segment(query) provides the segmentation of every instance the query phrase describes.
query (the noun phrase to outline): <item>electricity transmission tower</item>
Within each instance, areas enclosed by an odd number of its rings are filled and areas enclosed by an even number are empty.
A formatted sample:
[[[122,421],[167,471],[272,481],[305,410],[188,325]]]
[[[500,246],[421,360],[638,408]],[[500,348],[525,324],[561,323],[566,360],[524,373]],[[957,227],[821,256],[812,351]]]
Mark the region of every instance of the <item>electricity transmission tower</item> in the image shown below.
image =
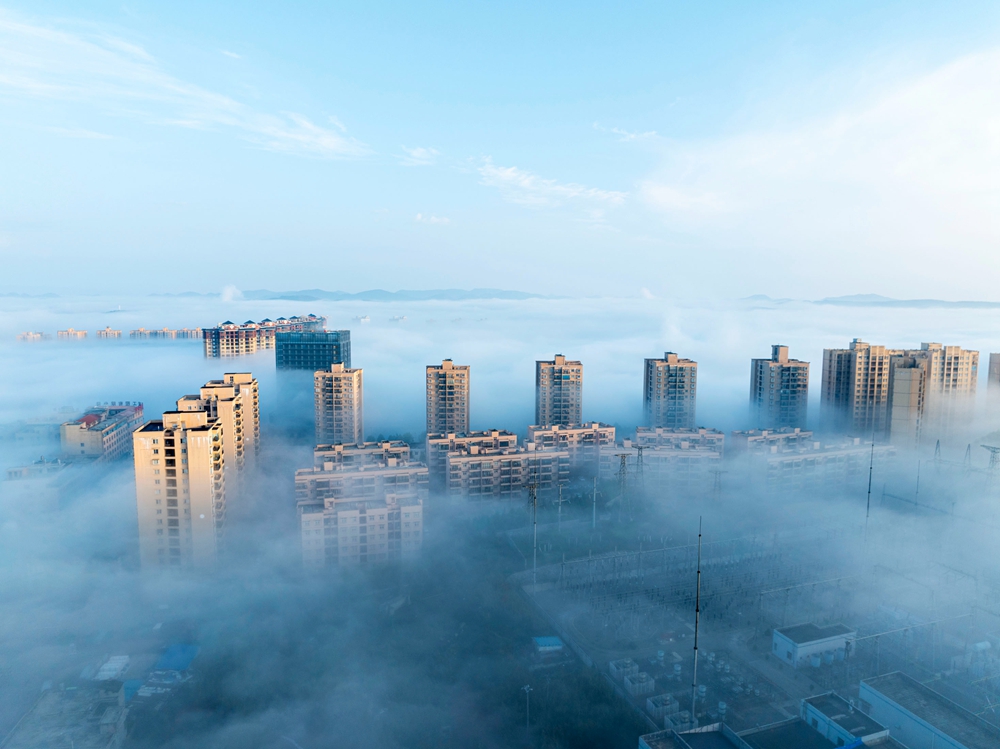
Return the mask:
[[[615,455],[620,459],[620,464],[618,473],[619,489],[618,504],[619,502],[619,522],[621,522],[622,514],[622,506],[627,500],[628,492],[627,469],[627,460],[630,453],[620,453]],[[628,509],[629,518],[631,519],[631,505]]]

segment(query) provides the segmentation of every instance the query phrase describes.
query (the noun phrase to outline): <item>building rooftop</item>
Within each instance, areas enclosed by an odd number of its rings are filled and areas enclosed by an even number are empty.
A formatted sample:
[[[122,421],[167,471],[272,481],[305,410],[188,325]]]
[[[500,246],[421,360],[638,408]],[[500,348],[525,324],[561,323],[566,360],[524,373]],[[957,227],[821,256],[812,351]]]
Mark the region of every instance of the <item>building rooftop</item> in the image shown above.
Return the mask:
[[[797,645],[808,643],[840,636],[855,634],[854,630],[842,624],[837,624],[821,627],[812,623],[806,623],[777,629],[776,631]]]
[[[685,733],[681,734],[681,738],[690,749],[731,749],[735,746],[729,738],[721,731],[712,731],[693,733]]]
[[[835,745],[830,741],[811,728],[799,718],[751,730],[740,734],[740,739],[753,749],[833,749]]]
[[[932,689],[900,672],[895,672],[878,677],[865,680],[862,683],[945,734],[960,742],[969,749],[996,749],[1000,744],[1000,730],[989,724]]]
[[[677,736],[673,730],[664,730],[653,733],[644,735],[640,737],[640,749],[690,749],[689,745]],[[727,744],[725,749],[731,749],[731,744]]]
[[[865,714],[838,695],[831,693],[805,699],[806,703],[812,706],[828,718],[857,738],[860,738],[886,730],[883,726]]]

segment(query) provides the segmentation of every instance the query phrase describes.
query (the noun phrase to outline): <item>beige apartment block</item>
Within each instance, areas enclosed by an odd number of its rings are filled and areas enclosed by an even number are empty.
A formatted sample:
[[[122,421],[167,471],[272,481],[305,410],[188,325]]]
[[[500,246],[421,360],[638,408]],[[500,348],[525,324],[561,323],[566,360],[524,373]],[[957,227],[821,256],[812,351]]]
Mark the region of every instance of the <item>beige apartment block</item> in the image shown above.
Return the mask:
[[[536,361],[536,397],[535,424],[542,427],[555,425],[574,426],[582,423],[582,401],[583,367],[581,362],[568,360],[561,354],[557,354],[552,361],[542,360]]]
[[[225,456],[222,423],[209,417],[206,411],[164,412],[162,420],[149,422],[133,433],[133,443],[139,534],[140,560],[144,569],[209,566],[216,561],[224,534],[226,510]]]
[[[334,363],[330,369],[317,371],[314,375],[315,416],[316,438],[317,444],[357,444],[364,442],[363,407],[363,374],[362,369],[345,368],[342,363]]]
[[[819,443],[814,441],[814,432],[807,430],[786,427],[772,430],[748,430],[732,431],[731,436],[731,443],[733,452],[755,454],[774,454],[792,451],[797,451],[814,447],[819,448]]]
[[[52,337],[50,335],[42,332],[27,331],[17,335],[17,340],[21,342],[35,342],[44,340],[48,340]]]
[[[426,367],[426,430],[428,434],[464,434],[469,432],[470,418],[470,383],[471,369],[469,365],[455,365],[451,359],[444,359],[441,365],[430,365]]]
[[[860,487],[865,486],[871,464],[877,473],[884,472],[895,455],[895,447],[887,445],[873,445],[859,437],[832,445],[821,445],[818,441],[803,449],[769,454],[763,453],[753,456],[750,475],[753,482],[770,490],[795,491],[819,487],[840,486],[851,484]]]
[[[65,330],[57,331],[57,339],[74,339],[78,340],[87,338],[87,331],[83,330],[76,330],[72,328]]]
[[[808,403],[809,363],[789,358],[787,345],[773,345],[771,357],[767,359],[752,359],[750,394],[751,416],[756,428],[767,429],[790,427],[804,428],[806,424]]]
[[[96,334],[98,339],[120,339],[122,336],[122,331],[113,329],[109,326],[102,330],[98,330]]]
[[[365,465],[387,464],[387,460],[394,459],[399,463],[407,463],[410,459],[410,448],[407,443],[400,441],[384,441],[380,442],[367,442],[355,444],[325,444],[317,445],[314,450],[314,468],[329,470]]]
[[[206,357],[215,358],[251,354],[257,351],[274,349],[276,345],[276,333],[281,332],[312,331],[323,331],[327,318],[310,314],[288,318],[280,317],[276,320],[267,319],[257,322],[249,320],[242,324],[226,321],[213,328],[197,329],[203,339]]]
[[[295,480],[297,504],[300,520],[304,564],[311,568],[379,563],[407,557],[420,551],[423,535],[423,502],[427,495],[427,466],[390,456],[396,443],[369,443],[357,446],[336,445],[341,462],[333,463],[326,445],[316,449],[313,468],[296,471]],[[378,456],[375,446],[382,446],[384,458]]]
[[[890,359],[900,351],[854,339],[848,349],[824,349],[821,402],[825,417],[832,425],[841,427],[853,432],[884,433],[888,425],[888,412]]]
[[[644,489],[681,489],[704,488],[713,481],[712,470],[719,469],[722,462],[722,453],[712,448],[685,442],[686,447],[670,445],[657,446],[653,445],[643,446],[640,465],[640,454],[632,440],[624,440],[616,445],[601,447],[599,462],[599,475],[602,480],[619,480],[623,455],[625,457],[626,477],[627,484],[641,483]]]
[[[223,428],[223,437],[227,471],[241,473],[255,465],[258,457],[260,437],[259,396],[258,383],[251,373],[226,373],[221,380],[211,380],[201,387],[198,395],[186,395],[177,401],[177,411],[205,411],[211,419],[219,420]]]
[[[528,443],[524,446],[498,449],[482,449],[474,445],[462,445],[446,455],[446,485],[449,495],[466,497],[470,499],[502,499],[525,495],[532,483],[540,495],[554,492],[560,484],[569,481],[570,465],[570,454],[564,450],[536,450],[534,443]]]
[[[475,447],[480,451],[503,450],[517,447],[518,439],[516,435],[506,430],[488,430],[463,433],[445,433],[439,434],[429,433],[426,438],[426,458],[430,475],[431,489],[440,490],[446,488],[447,464],[447,455],[452,452],[466,450],[471,447]]]
[[[666,352],[662,359],[645,358],[643,403],[648,425],[654,427],[681,428],[693,428],[696,424],[697,362],[679,357],[676,353]]]
[[[62,454],[68,458],[83,458],[107,461],[118,459],[130,454],[132,447],[132,432],[143,423],[143,405],[139,403],[117,403],[108,405],[100,405],[87,411],[79,417],[60,426],[60,437]]]
[[[616,427],[596,422],[574,426],[557,425],[545,426],[532,425],[528,427],[527,441],[534,444],[536,450],[545,451],[555,450],[568,452],[571,469],[589,469],[590,475],[596,475],[601,447],[615,444]]]
[[[637,427],[635,437],[634,444],[641,447],[666,448],[678,450],[701,449],[712,450],[722,455],[724,451],[725,436],[722,431],[710,428],[676,428],[654,427]]]

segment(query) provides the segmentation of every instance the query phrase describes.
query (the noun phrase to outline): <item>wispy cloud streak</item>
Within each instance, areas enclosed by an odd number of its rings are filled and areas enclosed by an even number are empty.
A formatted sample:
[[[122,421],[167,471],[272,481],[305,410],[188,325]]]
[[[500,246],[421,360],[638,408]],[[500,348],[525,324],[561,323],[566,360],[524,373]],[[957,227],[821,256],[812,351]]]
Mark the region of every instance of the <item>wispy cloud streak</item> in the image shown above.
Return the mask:
[[[365,155],[369,151],[364,144],[345,134],[316,124],[301,114],[287,112],[271,114],[258,111],[232,98],[182,80],[166,72],[153,56],[140,47],[108,34],[88,32],[71,32],[24,22],[0,12],[0,96],[52,99],[90,104],[120,116],[135,117],[154,123],[211,130],[232,131],[261,148],[286,153],[329,158],[350,158]]]
[[[495,165],[490,157],[479,168],[480,184],[497,188],[505,199],[518,204],[536,208],[559,206],[569,202],[580,201],[619,205],[625,202],[628,193],[583,186],[576,183],[561,183],[553,179],[548,179],[515,167],[506,167]]]

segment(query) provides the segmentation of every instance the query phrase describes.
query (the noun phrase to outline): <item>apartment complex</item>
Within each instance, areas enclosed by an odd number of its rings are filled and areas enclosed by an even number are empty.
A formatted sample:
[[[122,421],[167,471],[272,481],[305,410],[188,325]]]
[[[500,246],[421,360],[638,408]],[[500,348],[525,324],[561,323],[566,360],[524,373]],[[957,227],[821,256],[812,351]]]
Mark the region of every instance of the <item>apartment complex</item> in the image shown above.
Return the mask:
[[[280,370],[302,370],[313,371],[329,369],[333,364],[341,364],[351,369],[351,350],[350,331],[346,330],[331,331],[323,330],[303,330],[301,331],[280,331],[275,334],[276,368]]]
[[[98,330],[96,334],[99,339],[120,339],[122,336],[122,331],[113,329],[108,326],[102,330]]]
[[[722,455],[724,451],[725,435],[720,430],[708,428],[674,428],[652,427],[637,427],[635,435],[634,445],[644,448],[665,448],[677,450],[703,449],[713,451]]]
[[[57,339],[66,339],[81,340],[87,338],[87,331],[83,330],[76,330],[72,328],[68,328],[70,329],[57,331]]]
[[[203,332],[201,328],[191,328],[173,329],[165,328],[152,330],[141,327],[130,331],[129,337],[132,339],[164,339],[168,340],[181,339],[197,339],[203,337]]]
[[[700,444],[690,441],[681,441],[673,444],[643,445],[641,450],[636,449],[639,445],[632,440],[623,440],[617,444],[601,447],[599,462],[599,477],[604,480],[619,479],[624,456],[627,482],[638,482],[643,485],[663,489],[678,489],[704,485],[712,480],[711,471],[719,468],[722,461],[721,444]]]
[[[225,457],[222,422],[210,418],[207,411],[165,412],[161,420],[148,422],[133,433],[133,444],[141,563],[144,568],[211,565],[216,559],[224,535],[226,508]]]
[[[129,455],[132,449],[131,433],[143,423],[143,404],[130,402],[100,405],[90,409],[76,419],[63,423],[60,427],[61,452],[67,457],[103,460],[113,460]]]
[[[570,453],[565,450],[536,450],[534,443],[528,443],[524,446],[496,449],[481,449],[474,445],[460,445],[446,456],[446,484],[448,493],[454,496],[463,496],[472,499],[510,498],[523,495],[533,484],[539,494],[554,492],[560,483],[568,481],[570,473]]]
[[[920,349],[889,349],[854,339],[848,349],[824,349],[822,396],[824,417],[829,423],[854,433],[874,434],[908,444],[917,442],[929,426],[935,435],[948,432],[966,414],[975,394],[978,376],[978,352],[936,343],[923,343]]]
[[[805,428],[806,424],[808,397],[809,363],[788,358],[788,346],[773,345],[770,359],[752,359],[750,393],[751,415],[755,427],[761,429],[773,429],[787,427]]]
[[[470,416],[470,365],[455,365],[451,359],[444,359],[441,365],[430,365],[426,367],[426,434],[463,434],[469,432]]]
[[[808,449],[814,446],[818,448],[819,444],[814,441],[812,431],[786,427],[773,430],[751,430],[733,431],[731,435],[731,444],[734,452],[753,454],[771,454]]]
[[[221,380],[211,380],[202,387],[197,395],[186,395],[177,401],[176,410],[180,412],[205,411],[209,418],[221,422],[226,466],[229,472],[241,472],[246,468],[255,464],[258,456],[260,440],[259,391],[257,381],[251,373],[226,373]]]
[[[601,446],[615,445],[615,427],[595,422],[573,426],[554,425],[550,426],[529,426],[527,441],[535,446],[535,451],[564,451],[568,453],[571,468],[576,470],[585,469],[592,475],[596,475]]]
[[[426,460],[429,471],[431,489],[440,490],[446,488],[447,464],[447,454],[456,451],[466,451],[473,446],[481,452],[504,450],[517,447],[518,439],[516,435],[505,430],[488,430],[486,431],[475,431],[462,434],[451,433],[443,434],[428,434],[426,438]]]
[[[402,443],[368,443],[351,445],[321,446],[314,456],[315,467],[296,471],[295,484],[302,539],[303,561],[309,567],[379,563],[411,555],[421,549],[423,533],[423,502],[427,495],[427,467],[398,456]]]
[[[583,367],[581,362],[567,360],[565,356],[558,354],[550,361],[536,361],[536,396],[535,425],[544,427],[553,425],[574,426],[582,423],[582,399]]]
[[[315,429],[317,443],[335,443],[356,444],[364,441],[363,408],[363,369],[350,369],[337,362],[327,370],[314,372]]]
[[[643,401],[648,426],[674,428],[693,428],[696,424],[697,362],[689,359],[683,359],[673,352],[666,352],[662,359],[645,359]]]
[[[267,319],[257,322],[249,320],[242,324],[226,321],[213,328],[206,328],[202,331],[206,357],[213,358],[252,354],[259,350],[275,349],[277,332],[306,331],[323,331],[327,318],[310,314],[288,318],[281,317],[274,321]]]

